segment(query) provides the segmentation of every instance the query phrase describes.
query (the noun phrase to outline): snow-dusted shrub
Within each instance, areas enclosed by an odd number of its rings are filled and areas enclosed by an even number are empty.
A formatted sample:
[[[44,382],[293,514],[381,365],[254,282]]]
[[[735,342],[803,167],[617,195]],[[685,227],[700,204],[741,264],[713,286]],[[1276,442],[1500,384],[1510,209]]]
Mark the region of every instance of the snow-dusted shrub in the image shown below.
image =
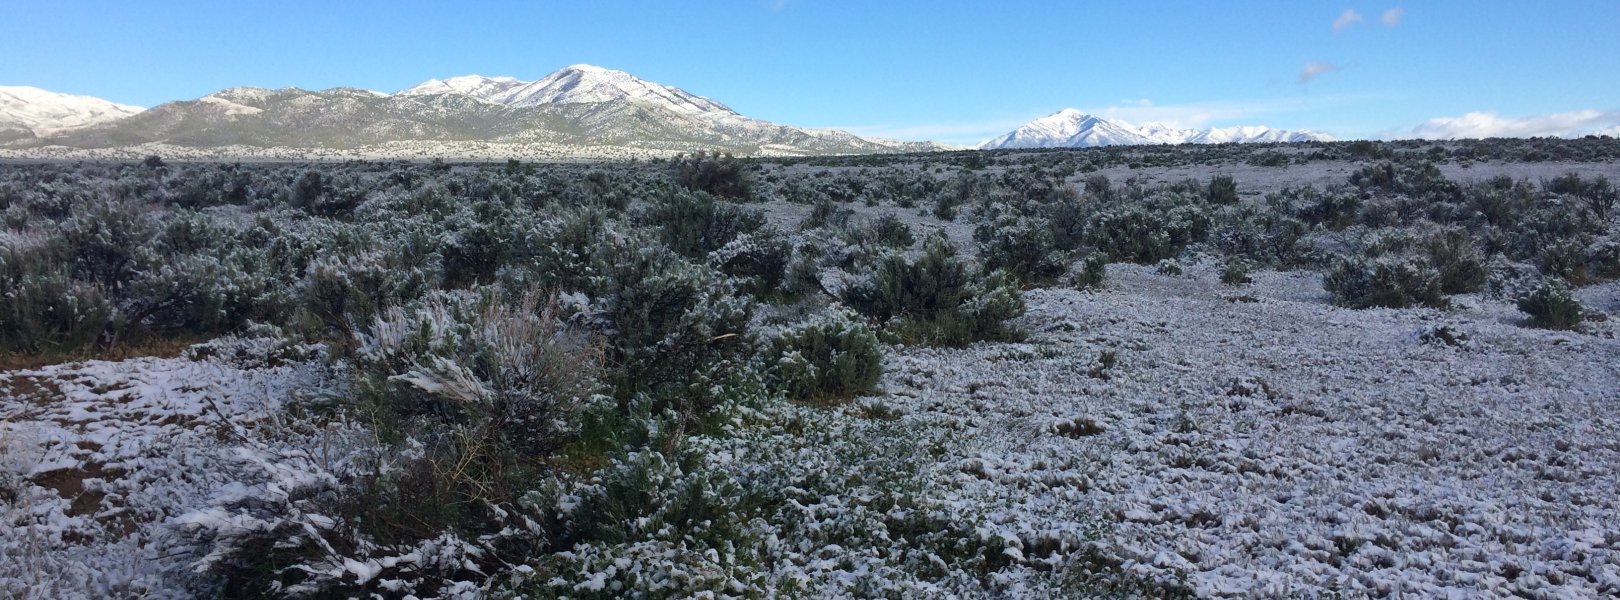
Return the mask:
[[[841,307],[836,307],[805,322],[783,330],[768,342],[767,362],[773,369],[773,384],[790,397],[799,400],[829,400],[846,399],[871,390],[882,373],[882,350],[876,335],[857,315]]]
[[[610,376],[621,400],[643,393],[665,398],[660,403],[684,404],[684,384],[707,363],[735,357],[747,350],[746,332],[753,306],[751,299],[738,295],[729,280],[706,266],[689,262],[661,245],[634,238],[603,239],[593,253],[593,275],[579,290],[588,297],[582,307],[586,321],[603,333],[609,364],[616,365]],[[682,410],[700,414],[708,410],[703,406],[678,406]]]
[[[870,244],[878,246],[899,249],[905,249],[910,247],[915,243],[916,239],[910,226],[895,216],[886,214],[880,217],[866,221],[851,229],[847,236],[852,243],[863,244]]]
[[[1241,257],[1257,263],[1271,265],[1291,265],[1301,262],[1300,241],[1309,229],[1305,223],[1288,215],[1286,207],[1280,199],[1273,199],[1266,207],[1245,206],[1223,209],[1219,217],[1219,222],[1212,236],[1215,246],[1227,256]]]
[[[224,490],[211,506],[179,518],[176,524],[208,550],[196,566],[225,579],[226,594],[275,592],[294,597],[335,597],[372,594],[456,596],[457,589],[472,597],[491,575],[546,550],[556,532],[546,529],[555,506],[534,506],[523,499],[545,482],[549,455],[576,434],[580,412],[592,404],[601,357],[593,339],[579,329],[564,324],[554,300],[534,292],[510,302],[461,292],[433,294],[408,308],[392,308],[375,318],[362,334],[354,358],[358,415],[378,436],[362,436],[342,461],[318,461],[306,455],[267,456],[243,447],[241,453],[253,481],[262,480],[273,493],[253,493],[242,483]]]
[[[1403,163],[1382,162],[1368,165],[1351,174],[1348,181],[1352,185],[1364,191],[1387,195],[1400,195],[1427,202],[1456,201],[1461,199],[1463,194],[1461,187],[1448,179],[1434,163],[1426,161]]]
[[[1319,225],[1334,231],[1343,230],[1354,223],[1361,208],[1361,198],[1356,193],[1338,188],[1320,191],[1310,186],[1295,188],[1288,188],[1277,194],[1277,198],[1282,204],[1292,206],[1291,213],[1297,218],[1312,226]]]
[[[1079,262],[1079,267],[1072,279],[1071,283],[1076,289],[1085,290],[1101,287],[1106,277],[1107,257],[1102,253],[1091,253]],[[1175,265],[1175,273],[1180,274],[1180,267],[1173,262],[1161,262],[1160,272],[1164,272],[1164,264]]]
[[[1439,273],[1441,291],[1447,294],[1472,293],[1483,289],[1488,279],[1488,272],[1485,265],[1486,258],[1471,235],[1467,231],[1459,229],[1447,229],[1430,236],[1424,249],[1430,262]]]
[[[954,245],[941,233],[926,241],[923,255],[913,260],[895,252],[880,259],[871,274],[845,289],[844,302],[868,317],[884,322],[886,332],[903,342],[961,346],[977,341],[1014,337],[1018,334],[1004,322],[1024,313],[1022,296],[1004,273],[996,272],[981,280],[971,276],[965,263],[957,257]]]
[[[827,198],[821,198],[812,203],[812,209],[799,224],[799,229],[805,231],[826,227],[847,228],[854,217],[854,210],[842,206]]]
[[[1207,187],[1207,198],[1210,203],[1220,205],[1233,204],[1238,201],[1237,186],[1236,180],[1230,175],[1217,175],[1209,180]]]
[[[1416,306],[1443,308],[1448,306],[1449,302],[1442,291],[1439,273],[1420,262],[1385,259],[1368,260],[1360,257],[1337,260],[1324,276],[1323,287],[1332,295],[1335,304],[1350,308],[1368,308],[1375,307],[1402,308]]]
[[[572,418],[591,394],[600,363],[600,349],[584,331],[564,325],[556,300],[532,291],[508,303],[492,298],[474,299],[468,294],[433,293],[410,308],[394,307],[380,313],[360,336],[355,355],[357,370],[367,385],[366,393],[374,406],[406,420],[424,416],[446,421],[453,427],[479,432],[506,449],[533,456],[552,450],[577,425]]]
[[[1183,267],[1179,261],[1175,259],[1166,259],[1158,263],[1156,267],[1156,272],[1162,275],[1171,276],[1181,276],[1184,272]]]
[[[1111,260],[1148,264],[1179,255],[1186,246],[1206,238],[1212,220],[1206,209],[1196,204],[1179,202],[1173,196],[1149,201],[1121,203],[1092,213],[1086,222],[1084,238],[1086,245],[1109,254]]]
[[[1234,258],[1227,261],[1220,272],[1220,280],[1223,284],[1231,286],[1240,286],[1249,284],[1253,282],[1251,274],[1252,265],[1242,258]]]
[[[675,181],[690,190],[705,192],[722,198],[747,199],[752,196],[754,183],[746,168],[746,164],[729,154],[699,152],[689,155],[681,155],[672,161]]]
[[[1057,249],[1051,229],[1047,223],[1014,217],[987,222],[976,228],[974,236],[979,246],[979,256],[985,272],[1004,270],[1026,287],[1043,287],[1051,285],[1064,275],[1068,264],[1066,254]]]
[[[667,246],[689,258],[700,258],[724,246],[741,235],[756,231],[764,225],[763,213],[718,200],[708,193],[673,190],[653,203],[641,216],[640,221],[658,228],[660,240]]]
[[[788,265],[793,256],[792,244],[775,229],[763,229],[756,232],[738,236],[725,246],[709,254],[708,261],[725,274],[740,279],[745,290],[756,297],[766,297],[782,289],[788,273]]]
[[[336,177],[325,174],[320,170],[308,170],[303,173],[289,191],[288,204],[314,215],[336,216],[349,214],[366,199],[367,193],[365,189],[358,181],[348,177]]]
[[[130,281],[136,277],[142,267],[154,261],[149,243],[156,234],[152,218],[144,209],[128,202],[106,202],[79,208],[75,215],[62,224],[61,234],[55,241],[74,278],[102,285],[116,298]]]
[[[100,286],[72,279],[62,271],[42,271],[18,262],[29,258],[6,247],[0,247],[0,351],[33,353],[45,351],[73,351],[95,343],[108,328],[115,325],[117,310]]]
[[[389,254],[378,251],[361,251],[353,254],[317,257],[310,262],[298,287],[302,308],[315,317],[323,326],[344,335],[352,335],[358,325],[367,322],[384,307],[405,303],[436,287],[441,273],[431,266],[408,267],[397,263]]]
[[[1620,202],[1620,192],[1604,175],[1589,179],[1583,179],[1578,173],[1569,172],[1561,176],[1541,182],[1543,189],[1550,193],[1577,198],[1583,207],[1592,215],[1593,219],[1599,222],[1607,221],[1614,212],[1615,208]]]
[[[1583,306],[1572,296],[1567,285],[1560,280],[1548,279],[1532,290],[1517,299],[1517,305],[1520,310],[1529,315],[1531,324],[1537,327],[1548,329],[1568,330],[1578,328],[1582,319]]]

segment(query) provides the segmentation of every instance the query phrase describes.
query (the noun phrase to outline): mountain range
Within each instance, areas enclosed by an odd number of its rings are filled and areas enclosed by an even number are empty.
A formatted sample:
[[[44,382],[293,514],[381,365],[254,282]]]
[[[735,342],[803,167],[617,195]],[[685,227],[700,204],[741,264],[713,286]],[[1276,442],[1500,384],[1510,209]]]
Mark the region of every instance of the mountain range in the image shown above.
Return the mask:
[[[1084,147],[1135,145],[1245,143],[1332,141],[1331,136],[1304,130],[1283,130],[1260,126],[1245,126],[1203,129],[1179,128],[1157,123],[1151,123],[1139,126],[1120,120],[1103,118],[1070,108],[1029,122],[1013,131],[976,145],[981,149]]]
[[[394,93],[342,87],[315,91],[292,88],[228,88],[194,100],[168,102],[146,109],[26,87],[0,87],[0,155],[118,157],[155,153],[178,157],[287,157],[310,156],[364,158],[452,156],[494,158],[512,156],[561,158],[658,156],[703,149],[750,155],[866,154],[954,149],[945,144],[864,138],[839,130],[796,127],[745,117],[720,102],[618,71],[590,65],[572,65],[534,81],[472,75],[430,80]],[[1176,129],[1158,125],[1137,126],[1066,109],[979,145],[983,148],[1083,147],[1104,145],[1299,141],[1328,139],[1320,134],[1255,127],[1200,130]]]

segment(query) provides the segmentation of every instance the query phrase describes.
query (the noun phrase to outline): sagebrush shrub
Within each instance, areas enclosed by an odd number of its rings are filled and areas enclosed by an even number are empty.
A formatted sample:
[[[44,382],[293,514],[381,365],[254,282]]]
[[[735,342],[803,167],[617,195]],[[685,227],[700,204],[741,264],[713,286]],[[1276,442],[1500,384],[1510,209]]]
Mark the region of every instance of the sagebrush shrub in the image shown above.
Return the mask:
[[[606,335],[608,362],[615,366],[610,375],[621,401],[646,392],[695,415],[707,412],[708,406],[685,406],[680,388],[707,363],[734,357],[744,350],[747,326],[753,310],[752,300],[737,295],[729,279],[703,265],[691,263],[659,244],[629,237],[602,239],[592,254],[594,276],[584,282],[581,291],[588,296],[590,320]]]
[[[681,155],[673,161],[675,181],[688,189],[705,192],[719,197],[735,199],[747,199],[751,197],[754,183],[746,170],[746,164],[729,154],[697,152],[690,155]]]
[[[1455,294],[1476,292],[1484,288],[1489,275],[1485,265],[1486,259],[1471,235],[1467,231],[1459,229],[1448,229],[1430,237],[1425,248],[1429,261],[1439,272],[1441,291],[1447,294]]]
[[[1572,295],[1567,285],[1563,281],[1555,279],[1546,279],[1534,289],[1518,298],[1517,305],[1519,309],[1530,316],[1530,321],[1534,326],[1547,329],[1566,330],[1578,328],[1582,320],[1583,307]]]
[[[876,334],[853,312],[841,307],[835,307],[803,323],[787,328],[768,342],[767,363],[772,369],[775,386],[791,398],[798,400],[832,400],[847,399],[872,390],[882,373],[882,350]]]
[[[863,314],[880,321],[894,321],[885,328],[898,339],[906,342],[958,346],[981,340],[1000,339],[1017,334],[1003,322],[1024,313],[1022,297],[1004,272],[998,271],[978,282],[970,275],[966,265],[957,257],[954,245],[942,234],[936,234],[926,242],[923,255],[914,260],[893,252],[879,260],[873,272],[844,291],[844,302]]]
[[[1439,274],[1429,267],[1412,261],[1372,260],[1356,258],[1338,260],[1324,276],[1323,284],[1337,305],[1350,308],[1369,308],[1373,307],[1402,308],[1417,306],[1444,308],[1450,305],[1442,291]]]
[[[32,271],[19,278],[7,278],[0,287],[0,351],[29,353],[48,352],[71,352],[91,345],[118,322],[119,312],[100,286],[70,278],[67,274],[59,271]],[[0,256],[0,269],[6,268],[5,259]]]
[[[758,298],[764,298],[778,292],[787,292],[784,288],[793,251],[791,242],[773,229],[763,229],[756,232],[738,236],[725,246],[709,254],[709,262],[722,272],[739,280],[746,291]]]
[[[979,256],[986,273],[1004,270],[1026,287],[1037,287],[1046,286],[1058,280],[1066,272],[1067,262],[1063,253],[1056,249],[1051,229],[1045,224],[1026,219],[1013,219],[987,223],[976,229],[975,236],[979,245]]]
[[[1101,287],[1106,277],[1107,257],[1101,253],[1092,253],[1078,263],[1080,267],[1073,278],[1072,282],[1074,287],[1081,290],[1093,289]],[[1161,263],[1161,273],[1165,264],[1176,264],[1172,262]],[[1176,274],[1180,273],[1179,266],[1176,266]]]
[[[677,191],[668,194],[651,205],[642,217],[643,221],[658,228],[661,240],[665,245],[689,258],[700,258],[728,244],[739,236],[760,229],[764,224],[763,213],[718,200],[708,193]]]
[[[1213,204],[1235,204],[1238,200],[1236,180],[1231,175],[1219,175],[1210,179],[1207,188],[1207,197],[1209,202]]]
[[[1240,286],[1252,283],[1251,266],[1248,262],[1240,258],[1235,258],[1226,262],[1220,273],[1220,280],[1223,284],[1231,286]]]
[[[501,446],[490,449],[539,456],[559,446],[576,425],[574,416],[590,396],[602,360],[598,341],[584,330],[566,325],[555,298],[531,290],[510,303],[491,297],[476,299],[467,294],[434,293],[408,308],[391,307],[376,316],[359,337],[355,353],[358,373],[370,389],[374,409],[386,411],[395,420],[429,416],[441,425],[476,433]]]

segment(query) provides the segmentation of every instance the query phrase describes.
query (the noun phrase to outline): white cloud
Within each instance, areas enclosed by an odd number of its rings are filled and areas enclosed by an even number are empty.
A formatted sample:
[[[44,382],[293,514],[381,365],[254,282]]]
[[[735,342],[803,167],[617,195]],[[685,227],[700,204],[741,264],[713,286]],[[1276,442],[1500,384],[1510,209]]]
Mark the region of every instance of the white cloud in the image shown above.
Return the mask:
[[[1394,27],[1399,25],[1404,15],[1404,9],[1397,7],[1386,10],[1382,15],[1380,19],[1383,25],[1390,27]]]
[[[1588,134],[1620,131],[1620,111],[1588,110],[1511,118],[1505,118],[1491,112],[1473,112],[1457,117],[1445,117],[1430,119],[1412,129],[1410,136],[1427,139],[1444,139],[1504,137],[1574,137]]]
[[[1333,21],[1332,26],[1334,31],[1339,31],[1359,23],[1364,22],[1364,18],[1359,13],[1352,9],[1346,9],[1340,16]]]
[[[1299,75],[1298,82],[1304,84],[1308,83],[1319,76],[1334,71],[1338,70],[1342,67],[1333,64],[1315,61],[1307,61],[1303,67]]]

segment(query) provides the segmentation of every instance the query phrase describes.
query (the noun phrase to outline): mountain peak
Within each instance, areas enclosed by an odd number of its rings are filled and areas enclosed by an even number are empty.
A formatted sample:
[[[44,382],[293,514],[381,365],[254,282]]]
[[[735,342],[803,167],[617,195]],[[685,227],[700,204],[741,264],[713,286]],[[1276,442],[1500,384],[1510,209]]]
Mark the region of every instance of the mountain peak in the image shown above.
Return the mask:
[[[558,71],[577,71],[591,73],[602,73],[606,72],[623,73],[622,71],[617,71],[594,65],[582,63],[566,66]]]
[[[672,87],[646,81],[625,72],[588,64],[574,64],[557,70],[536,81],[528,82],[511,77],[490,77],[470,75],[430,80],[398,92],[399,97],[456,94],[495,104],[513,107],[527,107],[555,104],[582,104],[627,101],[658,106],[683,114],[737,115],[731,109],[719,103]]]

